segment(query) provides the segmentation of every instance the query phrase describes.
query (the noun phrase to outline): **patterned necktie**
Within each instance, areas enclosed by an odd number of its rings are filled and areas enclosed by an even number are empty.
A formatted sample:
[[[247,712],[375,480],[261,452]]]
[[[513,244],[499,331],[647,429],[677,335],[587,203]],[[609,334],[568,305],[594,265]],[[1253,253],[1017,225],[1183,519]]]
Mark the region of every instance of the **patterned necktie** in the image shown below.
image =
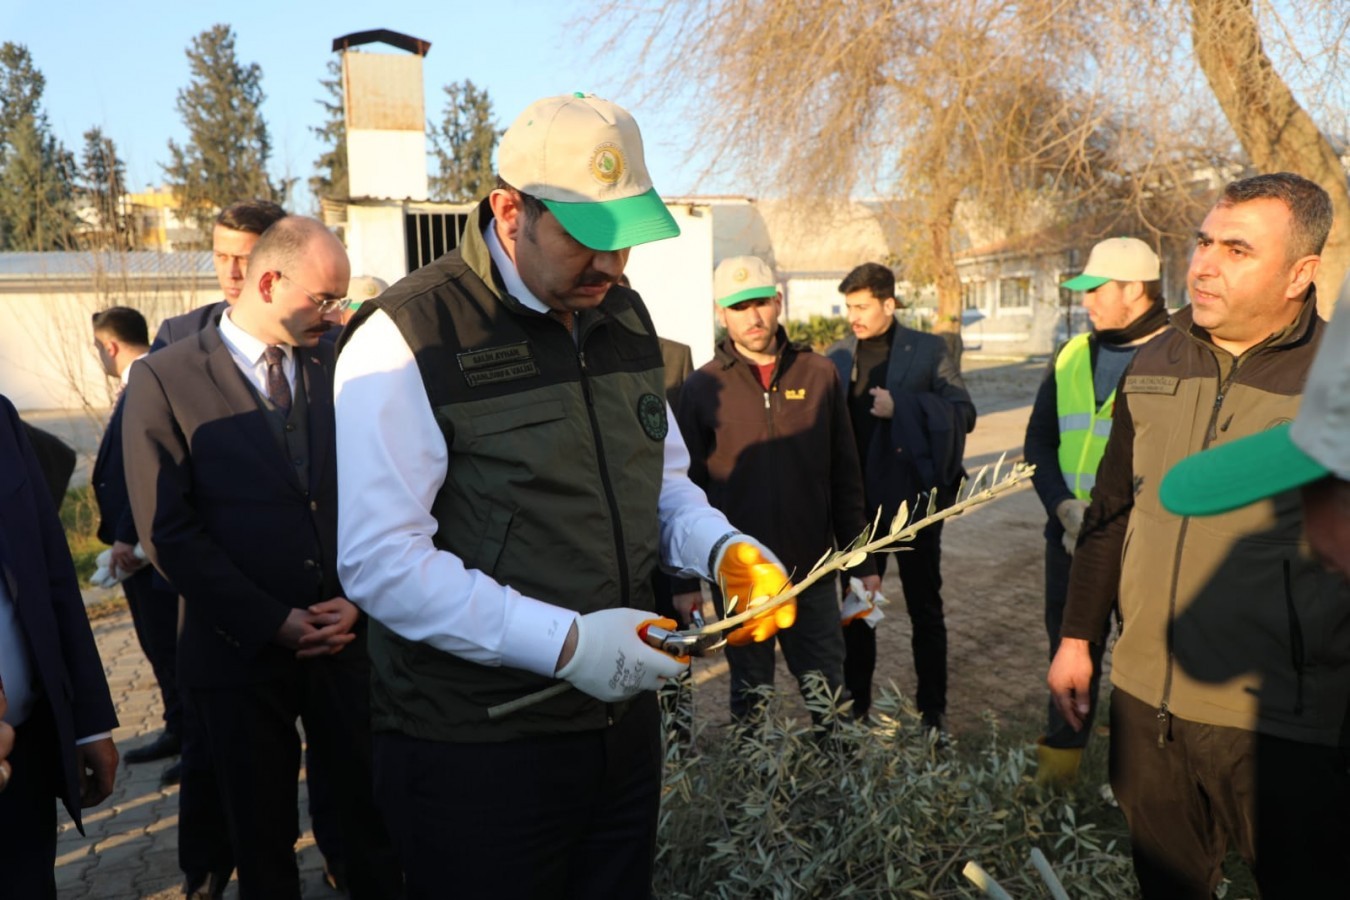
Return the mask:
[[[292,396],[291,389],[283,368],[285,357],[283,350],[278,346],[273,345],[266,348],[264,354],[267,365],[266,381],[268,398],[272,403],[284,416],[288,416],[292,405]]]

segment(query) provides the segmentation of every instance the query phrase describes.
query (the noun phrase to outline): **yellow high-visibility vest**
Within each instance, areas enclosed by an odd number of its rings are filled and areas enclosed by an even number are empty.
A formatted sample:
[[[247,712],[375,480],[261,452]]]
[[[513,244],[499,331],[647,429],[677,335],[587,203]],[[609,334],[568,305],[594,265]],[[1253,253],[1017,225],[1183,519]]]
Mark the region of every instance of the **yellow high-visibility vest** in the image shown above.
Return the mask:
[[[1085,333],[1071,339],[1056,358],[1055,367],[1059,437],[1058,461],[1068,487],[1078,499],[1087,500],[1095,483],[1097,468],[1103,456],[1110,432],[1116,394],[1115,388],[1100,408],[1096,406],[1089,335]]]

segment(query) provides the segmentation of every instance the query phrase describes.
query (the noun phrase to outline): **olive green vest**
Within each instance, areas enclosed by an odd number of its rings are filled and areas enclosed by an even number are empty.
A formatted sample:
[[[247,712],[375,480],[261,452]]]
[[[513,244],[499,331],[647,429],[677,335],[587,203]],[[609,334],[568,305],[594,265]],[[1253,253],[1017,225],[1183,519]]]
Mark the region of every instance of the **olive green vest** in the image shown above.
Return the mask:
[[[1089,500],[1099,464],[1104,454],[1110,431],[1116,393],[1114,389],[1100,408],[1096,406],[1089,335],[1085,333],[1072,338],[1064,347],[1055,360],[1055,377],[1059,431],[1059,464],[1068,487],[1079,500]]]
[[[445,480],[430,510],[438,523],[435,546],[458,556],[467,567],[534,598],[583,613],[620,606],[653,609],[651,576],[658,559],[658,499],[662,478],[667,424],[661,351],[650,318],[636,293],[615,286],[600,306],[577,316],[578,341],[557,320],[524,307],[501,287],[481,232],[490,215],[485,205],[466,231],[463,246],[415,272],[363,308],[348,329],[358,328],[370,309],[383,309],[396,325],[416,358],[427,396],[450,453]],[[623,711],[574,690],[499,720],[488,720],[487,709],[556,684],[556,680],[513,668],[484,666],[397,635],[372,620],[369,638],[374,728],[442,741],[492,741],[605,727]]]

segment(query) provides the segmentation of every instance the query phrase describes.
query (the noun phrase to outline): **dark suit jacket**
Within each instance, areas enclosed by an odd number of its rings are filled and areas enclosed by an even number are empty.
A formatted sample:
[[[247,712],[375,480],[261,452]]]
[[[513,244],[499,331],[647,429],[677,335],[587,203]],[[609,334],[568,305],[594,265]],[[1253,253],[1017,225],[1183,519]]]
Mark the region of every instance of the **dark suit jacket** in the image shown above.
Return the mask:
[[[966,386],[941,337],[907,328],[897,322],[887,367],[886,387],[898,409],[887,428],[878,427],[873,433],[871,448],[860,448],[869,509],[880,505],[887,514],[892,513],[902,499],[912,500],[917,494],[938,487],[941,501],[947,502],[964,473],[961,461],[964,450],[964,436],[974,429],[977,413]],[[844,389],[855,380],[854,365],[858,338],[851,335],[828,348],[827,355],[837,366]],[[919,404],[907,399],[907,395],[931,395]]]
[[[122,438],[123,398],[119,396],[101,440],[92,473],[92,485],[100,514],[100,522],[97,533],[99,540],[110,545],[117,541],[134,545],[138,541],[128,496],[124,471]]]
[[[186,313],[168,318],[162,321],[150,348],[151,352],[159,350],[184,338],[205,330],[210,326],[218,325],[221,317],[229,305],[227,301],[222,300],[193,309]]]
[[[22,423],[28,439],[35,453],[44,477],[44,481],[58,510],[65,497],[77,460],[76,452],[60,438],[27,423]]]
[[[289,611],[343,594],[336,573],[336,478],[332,384],[334,355],[331,344],[297,349],[298,374],[309,398],[310,482],[302,485],[219,332],[214,326],[148,356],[134,367],[126,390],[123,429],[127,484],[137,532],[151,561],[186,600],[179,654],[180,681],[189,687],[234,685],[282,676],[294,662],[293,652],[271,642]]]
[[[50,705],[57,731],[56,740],[60,750],[61,783],[53,786],[78,826],[81,822],[75,740],[114,729],[118,721],[85,610],[65,536],[32,447],[25,438],[16,411],[8,399],[0,395],[0,570],[31,654],[34,695]]]

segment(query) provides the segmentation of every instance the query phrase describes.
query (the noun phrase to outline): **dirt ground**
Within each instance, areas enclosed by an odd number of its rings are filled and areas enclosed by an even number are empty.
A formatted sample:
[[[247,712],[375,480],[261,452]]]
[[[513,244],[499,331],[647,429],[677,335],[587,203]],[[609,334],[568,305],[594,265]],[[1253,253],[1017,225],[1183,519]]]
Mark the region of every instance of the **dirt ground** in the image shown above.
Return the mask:
[[[1031,488],[991,502],[946,525],[943,536],[943,593],[949,641],[948,727],[955,735],[982,728],[985,714],[990,712],[1002,723],[1035,723],[1043,717],[1046,698],[1044,678],[1048,663],[1043,621],[1043,565],[1045,513]],[[980,417],[967,443],[967,468],[971,475],[1006,452],[1009,461],[1020,458],[1025,427],[1034,395],[1045,370],[1045,363],[966,358],[962,366]],[[903,695],[913,698],[915,682],[910,644],[911,631],[894,565],[883,580],[883,593],[892,601],[878,630],[877,688],[892,682]],[[728,678],[724,659],[695,661],[696,715],[709,726],[727,722]],[[780,657],[776,684],[796,694],[794,681]]]

